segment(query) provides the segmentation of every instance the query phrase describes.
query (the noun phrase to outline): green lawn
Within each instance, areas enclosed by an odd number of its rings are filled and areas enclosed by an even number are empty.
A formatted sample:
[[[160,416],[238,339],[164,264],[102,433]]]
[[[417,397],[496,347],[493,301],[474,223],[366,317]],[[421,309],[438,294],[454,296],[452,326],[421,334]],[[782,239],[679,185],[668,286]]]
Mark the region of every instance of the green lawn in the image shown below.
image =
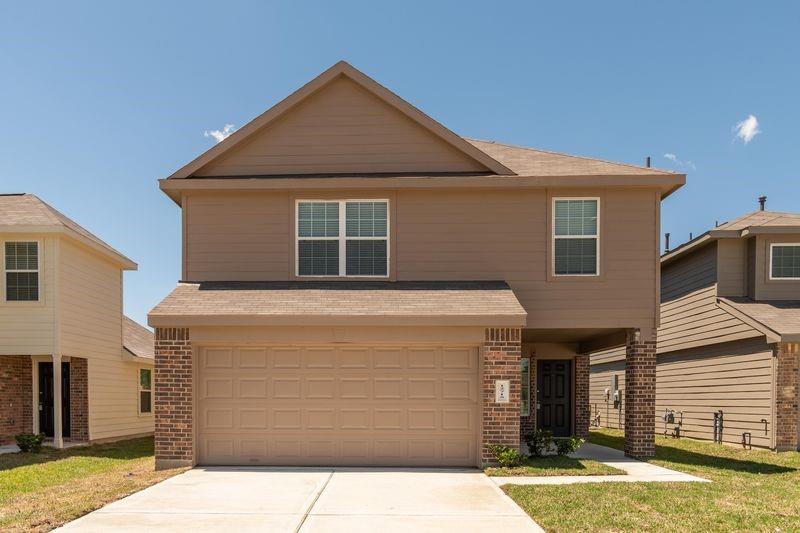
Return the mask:
[[[563,456],[546,456],[535,458],[527,458],[522,466],[516,467],[489,467],[484,470],[487,475],[492,476],[564,476],[625,474],[625,472],[593,460],[579,459]]]
[[[800,452],[777,453],[761,450],[748,450],[687,439],[678,440],[656,437],[656,457],[652,463],[709,479],[714,483],[608,483],[559,486],[504,486],[505,491],[548,531],[800,531]],[[623,432],[616,430],[591,431],[590,442],[621,449],[623,445]]]
[[[21,453],[0,455],[0,531],[47,531],[113,501],[179,473],[185,469],[154,471],[153,438],[142,438],[65,450],[46,448],[39,454]]]

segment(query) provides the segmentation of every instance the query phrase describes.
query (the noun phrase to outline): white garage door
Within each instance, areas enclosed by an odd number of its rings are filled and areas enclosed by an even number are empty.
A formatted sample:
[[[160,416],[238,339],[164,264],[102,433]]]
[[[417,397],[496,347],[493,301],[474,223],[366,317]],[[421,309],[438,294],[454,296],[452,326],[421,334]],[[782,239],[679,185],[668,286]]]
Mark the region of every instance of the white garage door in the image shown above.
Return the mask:
[[[314,346],[209,346],[198,349],[197,410],[199,463],[209,465],[313,465],[474,466],[477,461],[479,415],[478,376],[478,347],[450,346],[350,346],[346,347]]]

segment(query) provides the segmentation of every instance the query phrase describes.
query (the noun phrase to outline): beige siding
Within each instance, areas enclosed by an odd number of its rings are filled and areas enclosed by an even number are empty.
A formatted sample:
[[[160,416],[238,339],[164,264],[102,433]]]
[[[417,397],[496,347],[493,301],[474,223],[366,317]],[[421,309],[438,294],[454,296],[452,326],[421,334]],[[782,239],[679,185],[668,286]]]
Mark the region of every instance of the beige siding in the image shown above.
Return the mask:
[[[713,436],[713,413],[722,409],[724,422],[723,437],[724,443],[741,444],[742,432],[751,432],[753,446],[772,447],[773,358],[771,348],[761,339],[748,339],[680,351],[659,356],[657,367],[656,408],[655,431],[660,434],[664,432],[663,414],[667,408],[683,414],[682,434],[688,437],[711,440]],[[590,404],[593,416],[600,414],[601,427],[624,428],[624,361],[592,365],[590,375]],[[604,390],[609,385],[613,373],[619,374],[619,385],[623,393],[623,405],[621,411],[605,401]],[[762,419],[767,421],[767,432]],[[676,420],[680,420],[680,414],[676,414]]]
[[[89,385],[90,439],[99,439],[153,431],[153,416],[139,417],[138,412],[137,365],[122,359],[122,273],[119,267],[109,262],[94,252],[63,238],[60,249],[59,310],[63,355],[88,359]]]
[[[800,281],[794,280],[770,280],[770,244],[783,242],[800,243],[800,234],[785,234],[781,235],[757,235],[755,242],[755,266],[754,270],[755,280],[755,300],[800,300]]]
[[[746,275],[747,262],[746,255],[746,240],[738,239],[721,239],[717,241],[718,255],[718,270],[717,274],[718,278],[718,292],[719,296],[747,296]]]
[[[661,416],[666,408],[683,412],[683,434],[689,437],[707,439],[713,439],[713,412],[722,409],[724,416],[723,441],[734,444],[741,443],[743,431],[751,432],[753,445],[767,447],[772,446],[772,352],[761,338],[721,344],[673,353],[659,358],[657,375],[656,415]],[[656,424],[657,431],[663,431],[663,424],[659,420]],[[764,423],[760,420],[768,422],[766,435]]]
[[[612,376],[617,375],[617,385],[621,393],[621,398],[624,400],[625,390],[625,365],[624,360],[614,362],[592,365],[590,372],[590,391],[589,398],[592,422],[599,416],[600,426],[619,429],[624,428],[624,401],[615,407],[613,396],[607,399],[605,393],[605,389],[609,389],[611,393]]]
[[[392,271],[396,280],[506,280],[529,314],[528,327],[594,327],[603,328],[649,326],[655,323],[656,275],[657,192],[645,190],[550,190],[474,190],[455,189],[430,191],[384,191],[391,201],[390,216],[393,222]],[[330,197],[330,191],[277,192],[271,193],[189,194],[187,211],[187,277],[192,280],[288,280],[293,276],[292,198]],[[549,198],[564,195],[601,197],[601,275],[596,278],[552,278],[548,273],[550,261]],[[345,198],[359,198],[359,191],[340,195]]]
[[[0,269],[4,269],[0,278],[0,355],[37,355],[52,354],[55,349],[56,338],[55,303],[55,272],[58,242],[56,236],[31,235],[26,234],[0,234]],[[5,260],[4,255],[5,241],[40,241],[40,302],[5,302]]]
[[[685,255],[672,263],[662,266],[661,273],[661,300],[662,304],[679,298],[697,290],[714,286],[716,282],[717,259],[716,244],[712,243],[694,252]]]
[[[464,172],[487,171],[484,167],[349,79],[341,77],[333,81],[293,109],[291,113],[268,126],[249,140],[197,171],[196,176],[286,175],[295,174],[432,172]]]
[[[289,193],[281,191],[261,194],[238,194],[190,195],[185,203],[187,231],[186,238],[186,279],[195,281],[214,280],[238,281],[243,280],[287,280],[289,276],[290,216]]]

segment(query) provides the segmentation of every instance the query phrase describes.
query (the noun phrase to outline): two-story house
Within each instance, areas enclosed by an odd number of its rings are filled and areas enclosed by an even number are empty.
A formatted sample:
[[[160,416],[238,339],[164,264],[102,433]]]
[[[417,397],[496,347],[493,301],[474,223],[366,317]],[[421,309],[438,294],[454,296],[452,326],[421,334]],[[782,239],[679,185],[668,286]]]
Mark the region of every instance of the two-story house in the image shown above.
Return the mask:
[[[654,399],[655,329],[658,325],[660,202],[686,181],[682,174],[459,137],[345,62],[340,62],[161,182],[160,187],[182,210],[182,282],[149,314],[149,322],[156,330],[156,465],[479,465],[491,461],[486,444],[520,445],[520,433],[538,427],[552,430],[556,436],[588,434],[588,353],[611,346],[627,346],[630,425],[626,437],[628,454],[644,457],[653,453],[653,426]]]
[[[154,421],[152,405],[153,333],[123,315],[123,271],[137,269],[135,263],[34,195],[30,194],[1,194],[0,199],[0,258],[3,271],[0,277],[0,436],[0,444],[10,444],[19,433],[44,433],[57,448],[66,442],[80,443],[152,434]]]
[[[800,215],[759,210],[714,228],[662,255],[661,324],[658,334],[656,417],[653,421],[656,431],[732,444],[786,450],[798,450],[798,381],[800,377],[800,224]],[[625,427],[624,354],[619,348],[591,354],[591,406],[595,422],[600,426]]]

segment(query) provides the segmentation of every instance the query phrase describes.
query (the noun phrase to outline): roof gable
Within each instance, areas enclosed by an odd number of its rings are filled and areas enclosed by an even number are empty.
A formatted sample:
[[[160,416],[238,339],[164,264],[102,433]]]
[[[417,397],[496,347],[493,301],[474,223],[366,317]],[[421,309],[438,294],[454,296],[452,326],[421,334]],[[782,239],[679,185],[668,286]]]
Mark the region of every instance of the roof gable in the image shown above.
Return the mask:
[[[328,70],[175,173],[169,178],[289,175],[405,173],[483,173],[513,175],[513,171],[429,117],[345,62],[339,62]]]

